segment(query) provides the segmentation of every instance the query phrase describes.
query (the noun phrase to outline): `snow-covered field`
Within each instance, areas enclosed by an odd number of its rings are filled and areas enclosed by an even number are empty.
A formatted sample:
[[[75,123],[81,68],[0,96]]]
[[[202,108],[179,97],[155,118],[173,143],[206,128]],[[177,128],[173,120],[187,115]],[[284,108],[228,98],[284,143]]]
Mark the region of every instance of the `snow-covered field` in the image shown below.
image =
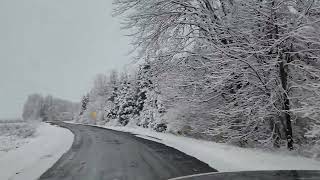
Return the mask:
[[[36,130],[38,124],[36,123],[30,123],[14,121],[12,122],[0,122],[0,157],[10,150],[18,148],[23,145],[27,143],[33,136]]]
[[[132,133],[139,137],[147,139],[161,143],[179,150],[204,162],[221,172],[240,171],[263,170],[320,170],[320,161],[313,159],[302,157],[295,154],[291,154],[286,151],[279,151],[273,152],[254,149],[246,149],[224,144],[184,137],[166,133],[158,133],[148,129],[137,127],[129,127],[111,126],[113,127],[98,126],[108,129]]]
[[[13,126],[8,124],[6,128],[0,129],[0,142],[1,146],[0,161],[0,180],[34,180],[36,179],[49,168],[71,147],[73,140],[73,134],[69,130],[43,123],[39,123],[38,125],[32,124],[34,125]]]

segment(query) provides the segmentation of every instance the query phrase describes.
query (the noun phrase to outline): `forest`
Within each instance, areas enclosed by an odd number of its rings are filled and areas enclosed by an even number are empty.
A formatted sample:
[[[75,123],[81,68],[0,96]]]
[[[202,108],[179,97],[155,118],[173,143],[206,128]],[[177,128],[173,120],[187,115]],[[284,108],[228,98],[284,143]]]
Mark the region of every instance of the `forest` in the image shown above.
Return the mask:
[[[123,29],[131,31],[132,45],[136,56],[131,60],[139,66],[133,71],[112,72],[97,75],[91,91],[84,95],[81,102],[78,122],[90,124],[137,126],[152,129],[159,132],[165,132],[244,147],[296,150],[310,156],[320,156],[320,11],[320,0],[114,0],[114,15],[123,18]],[[96,115],[92,116],[93,111]]]

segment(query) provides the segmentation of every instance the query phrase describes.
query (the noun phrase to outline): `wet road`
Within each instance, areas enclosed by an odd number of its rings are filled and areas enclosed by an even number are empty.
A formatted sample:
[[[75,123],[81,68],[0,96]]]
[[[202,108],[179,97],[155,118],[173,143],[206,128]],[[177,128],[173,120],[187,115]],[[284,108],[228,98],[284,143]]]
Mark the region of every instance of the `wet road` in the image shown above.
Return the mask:
[[[250,171],[236,172],[214,173],[209,173],[201,175],[193,175],[185,177],[181,177],[172,179],[170,180],[320,180],[320,171],[312,170],[309,171],[305,170],[281,170],[275,171],[269,170],[271,171]]]
[[[143,139],[127,133],[120,132],[94,127],[79,125],[59,123],[60,125],[71,130],[75,135],[75,140],[70,150],[65,154],[61,158],[57,163],[40,177],[40,180],[163,180],[176,177],[217,171],[211,168],[206,164],[177,150],[155,142]]]

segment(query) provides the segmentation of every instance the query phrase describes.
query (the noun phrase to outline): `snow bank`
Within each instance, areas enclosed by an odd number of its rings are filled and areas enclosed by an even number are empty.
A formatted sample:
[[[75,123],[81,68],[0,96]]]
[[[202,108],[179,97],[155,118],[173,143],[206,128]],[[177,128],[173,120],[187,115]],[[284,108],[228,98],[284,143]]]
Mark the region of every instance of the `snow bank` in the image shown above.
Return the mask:
[[[161,143],[179,150],[204,162],[221,172],[265,170],[320,170],[320,161],[303,157],[288,154],[288,152],[268,152],[256,149],[247,149],[213,142],[178,136],[172,134],[158,133],[148,129],[137,127],[132,128],[126,127],[106,127],[104,128],[125,132],[129,132],[143,138]]]
[[[35,133],[33,138],[30,138],[29,142],[16,149],[13,149],[5,153],[1,153],[0,160],[0,180],[31,180],[36,179],[55,163],[67,150],[69,150],[72,144],[74,136],[69,130],[54,126],[45,123],[41,123],[37,129]]]

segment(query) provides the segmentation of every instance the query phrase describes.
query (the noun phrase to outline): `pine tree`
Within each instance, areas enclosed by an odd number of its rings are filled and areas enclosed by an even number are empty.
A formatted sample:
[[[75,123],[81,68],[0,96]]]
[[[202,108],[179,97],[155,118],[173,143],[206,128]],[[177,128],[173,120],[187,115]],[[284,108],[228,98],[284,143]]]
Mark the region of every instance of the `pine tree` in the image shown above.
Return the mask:
[[[81,101],[81,106],[80,115],[84,115],[82,114],[87,110],[87,106],[89,102],[89,94],[88,94],[84,96],[83,97]]]

